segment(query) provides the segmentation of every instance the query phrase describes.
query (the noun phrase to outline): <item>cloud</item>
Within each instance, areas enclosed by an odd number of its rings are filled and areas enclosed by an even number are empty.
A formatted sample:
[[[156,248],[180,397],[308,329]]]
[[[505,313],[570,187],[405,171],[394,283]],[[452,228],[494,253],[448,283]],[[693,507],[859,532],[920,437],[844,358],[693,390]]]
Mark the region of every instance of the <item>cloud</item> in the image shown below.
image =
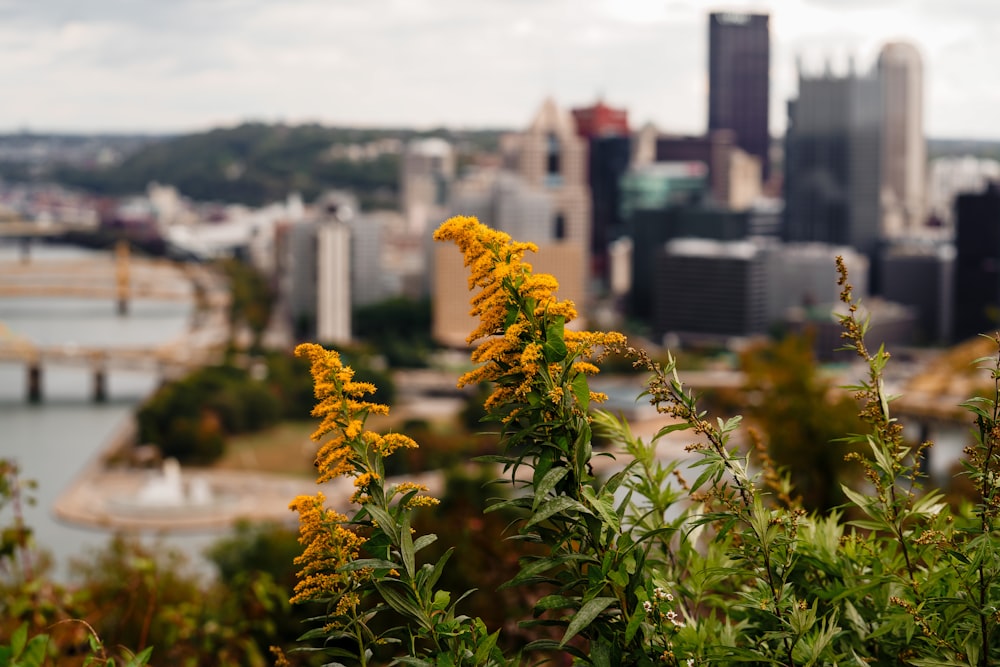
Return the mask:
[[[333,123],[410,125],[519,126],[526,124],[543,98],[551,93],[563,105],[587,104],[602,92],[609,103],[628,108],[635,125],[649,119],[674,132],[698,132],[704,129],[707,82],[707,8],[701,0],[321,0],[34,0],[0,0],[0,128],[32,127],[177,129],[245,118],[311,118]],[[1000,4],[969,0],[935,1],[856,0],[733,0],[728,4],[756,9],[772,4],[772,109],[774,129],[782,128],[785,102],[794,93],[796,53],[814,54],[819,63],[828,53],[842,61],[853,52],[863,67],[871,63],[881,42],[901,37],[917,42],[925,56],[933,118],[945,128],[951,116],[961,117],[969,132],[998,134],[988,109],[976,99],[993,102],[972,73],[1000,57],[993,36],[1000,27]],[[967,51],[952,45],[980,43],[979,50]],[[948,91],[946,101],[936,91]]]

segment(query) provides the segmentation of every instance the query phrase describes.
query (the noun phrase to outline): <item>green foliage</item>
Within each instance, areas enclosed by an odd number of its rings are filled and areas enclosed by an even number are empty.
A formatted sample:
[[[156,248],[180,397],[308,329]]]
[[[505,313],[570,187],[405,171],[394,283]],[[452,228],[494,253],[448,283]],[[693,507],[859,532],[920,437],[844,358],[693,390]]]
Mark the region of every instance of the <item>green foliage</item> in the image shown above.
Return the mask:
[[[180,380],[163,385],[137,412],[140,442],[158,444],[164,456],[177,458],[180,462],[207,463],[217,459],[223,452],[225,435],[261,429],[276,422],[281,416],[281,401],[260,381],[252,379],[245,370],[231,366],[220,366],[201,369]]]
[[[738,441],[741,418],[710,419],[681,381],[672,356],[662,365],[608,337],[565,329],[566,306],[548,299],[532,276],[518,267],[516,253],[487,255],[504,242],[461,219],[447,223],[464,252],[488,251],[473,257],[475,282],[488,288],[477,302],[487,340],[475,357],[486,369],[467,374],[466,379],[488,378],[495,384],[486,406],[500,425],[502,452],[483,460],[501,466],[513,493],[492,503],[486,513],[512,517],[510,538],[531,547],[500,591],[533,591],[533,613],[518,624],[525,641],[511,643],[492,633],[483,616],[463,620],[441,576],[454,556],[447,543],[432,557],[428,548],[442,537],[416,531],[404,498],[395,502],[366,476],[361,488],[372,497],[351,517],[321,525],[364,535],[363,553],[346,557],[336,571],[347,591],[364,592],[354,617],[343,616],[338,596],[330,599],[324,627],[307,632],[303,639],[345,642],[330,653],[344,664],[370,664],[396,656],[396,664],[520,664],[560,654],[576,666],[748,664],[767,665],[994,665],[1000,663],[1000,486],[1000,334],[996,356],[982,359],[995,383],[993,393],[967,403],[977,422],[977,437],[967,452],[966,472],[978,499],[969,511],[953,515],[939,493],[921,488],[920,449],[905,444],[882,379],[888,353],[866,348],[867,322],[859,320],[842,265],[844,339],[866,364],[868,374],[849,390],[858,398],[860,423],[843,436],[864,476],[843,478],[844,512],[810,513],[792,498],[789,478],[781,476],[767,456],[758,464]],[[669,421],[650,439],[635,436],[627,422],[591,408],[601,398],[588,389],[587,340],[622,350],[651,375],[647,397]],[[792,420],[829,406],[821,399],[828,389],[805,370],[775,368],[803,358],[798,342],[775,348],[761,363],[763,401],[779,401],[793,392],[806,395],[774,409],[767,418]],[[594,432],[615,443],[623,459],[606,475],[595,474]],[[658,456],[661,442],[683,436],[692,455],[685,472]],[[821,436],[810,427],[790,432],[814,445]],[[376,615],[393,623],[375,630],[370,622]],[[382,473],[379,461],[371,459],[364,469]]]
[[[221,265],[229,281],[231,298],[230,307],[230,320],[235,325],[246,325],[252,331],[254,338],[251,349],[255,351],[259,349],[260,339],[270,320],[274,296],[265,276],[248,264],[237,260],[225,260]]]
[[[850,395],[835,391],[829,382],[820,375],[809,338],[789,336],[777,343],[757,346],[741,354],[742,367],[747,377],[745,391],[754,398],[748,410],[748,416],[761,428],[769,456],[780,470],[787,471],[795,494],[800,496],[803,507],[810,511],[828,512],[845,501],[844,495],[840,491],[840,483],[857,476],[860,467],[844,459],[849,450],[842,439],[846,434],[862,432],[863,426],[857,415],[858,405]]]
[[[50,637],[46,634],[38,634],[28,639],[28,625],[22,624],[12,635],[9,646],[0,645],[0,667],[42,667],[48,663]],[[120,646],[118,658],[113,656],[109,657],[102,641],[88,626],[92,633],[87,636],[89,651],[82,663],[83,667],[143,667],[149,663],[153,650],[151,646],[136,654]]]
[[[474,149],[495,147],[499,131],[454,131],[443,130],[419,133],[415,131],[325,127],[317,124],[297,125],[246,123],[239,126],[168,138],[146,146],[117,165],[107,168],[84,169],[64,166],[56,167],[48,176],[53,180],[100,194],[123,195],[142,191],[153,181],[174,185],[184,194],[196,200],[237,202],[255,206],[283,199],[291,192],[299,192],[309,200],[330,189],[351,189],[357,192],[364,208],[395,208],[398,187],[399,157],[395,154],[384,154],[373,159],[355,160],[331,155],[330,148],[339,144],[367,143],[384,139],[408,140],[418,136],[440,136]],[[16,167],[1,172],[13,178],[31,177],[23,168]]]

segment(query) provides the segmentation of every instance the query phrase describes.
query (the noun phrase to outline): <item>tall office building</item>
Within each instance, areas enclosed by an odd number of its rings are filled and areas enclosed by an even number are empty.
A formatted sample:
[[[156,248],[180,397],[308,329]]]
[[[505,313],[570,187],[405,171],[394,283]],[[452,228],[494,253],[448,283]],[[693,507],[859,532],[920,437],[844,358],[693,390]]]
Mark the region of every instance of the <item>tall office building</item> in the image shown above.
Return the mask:
[[[953,322],[954,278],[956,267],[956,251],[953,245],[939,242],[936,238],[896,242],[889,244],[881,254],[882,296],[889,301],[911,307],[918,318],[917,336],[919,341],[932,344],[947,344],[951,339],[951,327]]]
[[[954,321],[952,333],[955,342],[984,333],[991,333],[1000,328],[1000,187],[992,182],[982,193],[963,194],[957,197],[955,206],[957,223],[955,243],[957,254],[955,262],[954,303]]]
[[[668,334],[730,337],[762,334],[766,332],[767,263],[763,245],[752,241],[721,241],[706,239],[683,238],[670,241],[659,250],[656,265],[650,277],[653,283],[652,328],[657,336]]]
[[[347,224],[333,218],[324,220],[318,223],[316,241],[317,265],[317,289],[316,334],[318,340],[330,343],[348,343],[351,339],[350,256],[350,230]]]
[[[770,145],[769,124],[769,69],[770,55],[769,32],[769,16],[765,14],[721,12],[709,14],[709,105],[708,132],[727,129],[735,132],[737,146],[760,160],[764,181],[770,174],[769,149]]]
[[[610,243],[624,233],[619,207],[621,195],[620,180],[629,167],[631,156],[631,140],[626,110],[614,109],[600,100],[594,106],[572,109],[578,135],[588,142],[588,180],[592,201],[590,254],[592,276],[598,279],[603,285],[607,285],[609,274],[608,248]]]
[[[788,126],[785,144],[784,188],[785,192],[784,233],[786,240],[820,242],[854,247],[874,261],[880,237],[880,198],[883,148],[882,139],[883,118],[879,77],[874,74],[861,75],[852,71],[842,77],[828,72],[818,76],[807,76],[799,72],[799,97],[788,104]]]
[[[926,187],[926,147],[923,124],[922,64],[920,54],[912,44],[895,42],[884,46],[879,55],[877,69],[882,88],[883,122],[882,199],[883,208],[882,225],[883,235],[890,237],[903,237],[924,226]]]
[[[587,174],[587,142],[577,135],[572,116],[557,105],[552,98],[545,100],[526,131],[503,136],[501,147],[506,165],[518,174],[528,185],[546,192],[552,200],[553,209],[548,236],[554,241],[576,243],[587,252],[590,244],[590,197]]]

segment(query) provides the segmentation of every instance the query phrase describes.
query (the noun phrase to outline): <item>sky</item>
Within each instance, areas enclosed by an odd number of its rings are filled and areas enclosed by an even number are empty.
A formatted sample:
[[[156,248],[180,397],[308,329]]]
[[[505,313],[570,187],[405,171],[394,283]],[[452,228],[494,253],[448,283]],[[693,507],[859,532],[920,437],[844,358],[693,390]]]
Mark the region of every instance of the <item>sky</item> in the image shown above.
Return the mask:
[[[625,108],[634,127],[650,121],[666,132],[698,134],[706,127],[708,12],[713,11],[757,11],[771,15],[771,131],[778,136],[785,130],[786,102],[797,93],[797,61],[809,72],[819,73],[828,59],[834,72],[844,72],[851,57],[862,70],[872,66],[883,43],[904,39],[918,46],[924,61],[925,132],[929,137],[1000,139],[1000,3],[996,0],[783,0],[715,3],[702,0],[0,0],[0,131],[188,132],[252,121],[375,127],[519,128],[528,124],[546,95],[566,107],[586,106],[600,97],[613,106]]]

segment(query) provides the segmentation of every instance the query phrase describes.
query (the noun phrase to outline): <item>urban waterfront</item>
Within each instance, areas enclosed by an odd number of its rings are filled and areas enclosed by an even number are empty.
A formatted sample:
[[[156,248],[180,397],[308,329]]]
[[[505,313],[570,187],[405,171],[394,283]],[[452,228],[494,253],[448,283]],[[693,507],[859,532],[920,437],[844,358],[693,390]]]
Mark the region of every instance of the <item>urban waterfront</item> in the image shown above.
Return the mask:
[[[23,478],[37,481],[36,505],[24,507],[25,521],[34,531],[36,545],[53,556],[58,577],[66,577],[70,559],[106,544],[112,532],[86,529],[58,522],[52,515],[53,504],[123,427],[138,404],[155,389],[160,379],[152,372],[142,370],[110,369],[107,380],[108,401],[100,404],[93,402],[92,371],[87,367],[51,365],[42,369],[42,401],[38,404],[27,403],[27,373],[24,363],[0,362],[0,456],[17,461]],[[26,339],[38,345],[68,345],[112,347],[142,347],[162,344],[186,332],[194,308],[190,302],[137,300],[131,303],[128,315],[119,316],[114,302],[97,299],[49,297],[7,297],[0,299],[0,323],[4,335]],[[32,261],[72,261],[105,257],[111,263],[110,253],[36,244],[32,248]],[[180,549],[198,561],[201,550],[219,536],[220,532],[161,536],[146,534],[145,539],[160,539],[165,546]],[[0,246],[0,268],[20,261],[20,249],[14,246]]]

